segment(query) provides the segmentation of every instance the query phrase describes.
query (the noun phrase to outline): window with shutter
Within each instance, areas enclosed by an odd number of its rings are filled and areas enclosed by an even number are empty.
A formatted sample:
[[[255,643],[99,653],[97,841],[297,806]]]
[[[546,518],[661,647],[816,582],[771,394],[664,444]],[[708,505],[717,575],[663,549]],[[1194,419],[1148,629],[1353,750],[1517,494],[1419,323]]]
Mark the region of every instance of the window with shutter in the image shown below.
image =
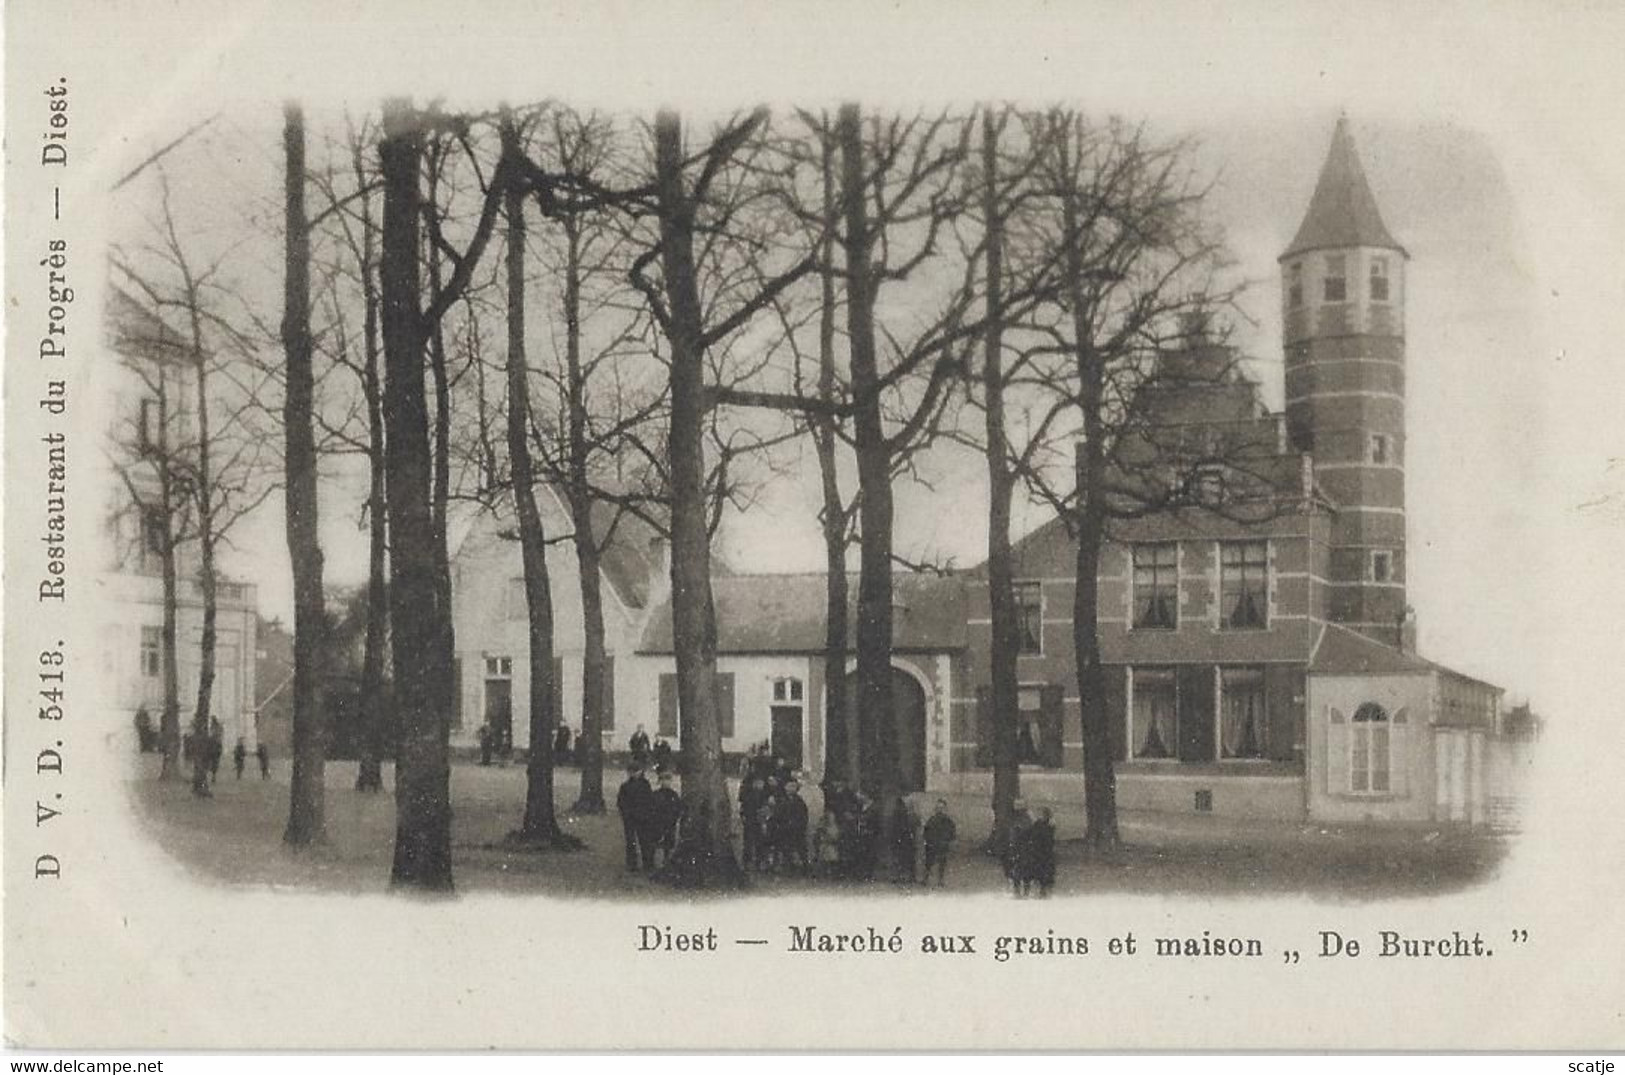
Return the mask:
[[[1337,795],[1347,794],[1350,787],[1350,756],[1349,725],[1345,714],[1336,707],[1326,706],[1327,745],[1326,752],[1327,776],[1327,793]]]
[[[1064,721],[1063,690],[1060,684],[1046,684],[1041,689],[1041,725],[1042,731],[1041,764],[1050,768],[1060,768],[1063,764],[1063,741]]]
[[[669,738],[677,737],[679,733],[679,718],[677,676],[672,673],[663,673],[659,676],[658,691],[658,716],[657,731],[659,735]]]
[[[714,683],[714,690],[720,734],[723,739],[734,737],[735,731],[734,673],[717,673]]]
[[[977,688],[976,697],[976,738],[975,765],[980,768],[991,768],[995,761],[995,741],[996,731],[993,718],[991,696],[991,687],[983,685]]]

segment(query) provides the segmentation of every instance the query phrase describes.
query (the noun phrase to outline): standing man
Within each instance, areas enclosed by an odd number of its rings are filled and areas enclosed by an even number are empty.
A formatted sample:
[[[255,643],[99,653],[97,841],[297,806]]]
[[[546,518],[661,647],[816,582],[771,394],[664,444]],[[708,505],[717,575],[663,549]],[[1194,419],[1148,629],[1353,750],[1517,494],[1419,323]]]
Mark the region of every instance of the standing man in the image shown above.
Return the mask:
[[[647,763],[650,749],[650,739],[643,725],[639,723],[628,741],[633,763],[641,768]]]
[[[235,777],[239,782],[242,778],[244,773],[247,752],[244,739],[240,736],[236,742],[232,754]]]
[[[929,884],[932,870],[936,869],[937,887],[945,887],[945,870],[951,845],[956,837],[956,825],[948,813],[946,800],[939,798],[929,819],[925,823],[922,834],[924,847],[924,870],[921,883]]]
[[[648,838],[652,827],[654,802],[653,793],[640,765],[634,764],[628,768],[628,777],[621,785],[617,794],[616,805],[623,824],[626,870],[636,872],[641,862],[644,867],[652,867],[654,856],[653,841]]]
[[[258,743],[255,752],[262,780],[270,780],[270,756],[266,745],[263,741]]]
[[[653,794],[653,819],[652,828],[654,848],[663,852],[661,864],[669,866],[676,846],[679,825],[683,810],[682,798],[673,787],[672,775],[666,771],[658,775],[658,787]]]
[[[810,864],[808,854],[809,807],[801,796],[799,783],[792,779],[787,783],[780,813],[780,837],[783,843],[779,855],[779,862],[787,867],[793,859],[802,874],[810,873]]]

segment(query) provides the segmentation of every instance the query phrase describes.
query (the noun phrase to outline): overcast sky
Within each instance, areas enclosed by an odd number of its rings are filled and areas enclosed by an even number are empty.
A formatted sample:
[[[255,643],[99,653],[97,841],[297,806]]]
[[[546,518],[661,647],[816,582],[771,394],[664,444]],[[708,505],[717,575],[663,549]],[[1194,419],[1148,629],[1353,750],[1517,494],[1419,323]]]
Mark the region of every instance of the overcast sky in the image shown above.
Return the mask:
[[[228,130],[274,132],[281,94],[374,102],[387,84],[431,95],[456,70],[453,105],[557,92],[573,101],[646,111],[652,103],[675,100],[713,107],[765,99],[823,102],[846,92],[884,103],[967,101],[992,96],[1064,101],[1149,119],[1157,132],[1199,138],[1203,164],[1220,174],[1212,208],[1251,287],[1239,338],[1274,407],[1280,403],[1277,255],[1299,225],[1340,109],[1345,109],[1388,228],[1411,253],[1407,299],[1409,582],[1426,654],[1554,706],[1582,707],[1587,690],[1565,671],[1581,652],[1601,660],[1613,621],[1602,595],[1618,592],[1621,573],[1608,557],[1625,521],[1625,452],[1613,413],[1622,394],[1617,356],[1621,229],[1618,155],[1599,154],[1589,117],[1614,115],[1598,43],[1557,20],[1459,22],[1418,14],[1406,34],[1260,4],[1251,20],[1170,4],[1155,18],[1128,4],[1065,19],[1051,5],[1011,5],[997,23],[964,7],[933,8],[928,36],[905,5],[869,18],[865,36],[843,36],[839,19],[804,20],[792,39],[753,9],[719,45],[673,15],[537,20],[476,48],[452,25],[433,38],[444,65],[427,67],[413,50],[372,50],[369,65],[356,62],[354,26],[312,40],[287,40],[273,13],[195,23],[199,40],[176,71],[156,65],[95,91],[121,97],[123,124],[101,132],[99,172],[111,177],[203,116],[223,108]],[[982,559],[981,480],[973,459],[939,468],[935,490],[902,489],[897,506],[900,545],[969,565]],[[728,555],[741,569],[817,569],[821,560],[810,483],[790,484],[728,529]],[[279,503],[270,505],[231,563],[258,584],[266,613],[287,614],[290,591]],[[350,505],[323,506],[330,582],[360,580],[366,546]],[[245,149],[215,192],[275,184],[278,145]],[[111,67],[171,41],[155,29],[128,23],[101,44]],[[1531,66],[1529,41],[1572,62]],[[1017,515],[1021,530],[1044,521],[1032,508]],[[554,71],[543,87],[519,72]],[[658,58],[633,69],[625,56]]]

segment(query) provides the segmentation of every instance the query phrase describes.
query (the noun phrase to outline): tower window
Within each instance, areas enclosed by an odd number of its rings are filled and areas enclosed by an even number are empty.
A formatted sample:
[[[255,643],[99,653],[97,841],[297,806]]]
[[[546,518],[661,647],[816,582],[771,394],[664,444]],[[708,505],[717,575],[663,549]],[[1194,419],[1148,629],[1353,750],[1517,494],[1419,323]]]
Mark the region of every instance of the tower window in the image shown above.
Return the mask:
[[[1370,449],[1369,456],[1370,462],[1376,465],[1389,465],[1393,462],[1392,439],[1389,434],[1372,434],[1370,438]]]
[[[1372,550],[1370,558],[1370,577],[1372,582],[1383,583],[1390,582],[1393,577],[1393,553],[1388,550]]]
[[[1390,301],[1390,295],[1388,271],[1388,260],[1384,257],[1374,257],[1370,265],[1369,290],[1371,302],[1386,303]]]
[[[1323,301],[1330,303],[1341,303],[1346,301],[1347,295],[1346,270],[1346,257],[1342,255],[1330,255],[1325,258],[1325,275],[1323,281]]]
[[[1288,266],[1288,303],[1290,308],[1297,309],[1303,305],[1303,267],[1301,261],[1295,261]]]

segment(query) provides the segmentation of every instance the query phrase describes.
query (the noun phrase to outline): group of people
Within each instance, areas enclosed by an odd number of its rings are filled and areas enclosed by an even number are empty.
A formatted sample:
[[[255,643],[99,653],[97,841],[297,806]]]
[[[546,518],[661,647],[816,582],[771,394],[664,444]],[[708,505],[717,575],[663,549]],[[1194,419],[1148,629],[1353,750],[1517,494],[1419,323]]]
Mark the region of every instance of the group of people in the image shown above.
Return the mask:
[[[889,841],[880,802],[833,776],[822,784],[823,805],[816,825],[810,825],[811,810],[793,769],[762,746],[748,754],[737,794],[744,868],[758,872],[868,882],[884,876],[897,883],[946,885],[947,868],[958,833],[946,799],[937,798],[930,813],[921,818],[905,795],[895,799]],[[656,771],[656,786],[651,786],[644,764],[634,759],[615,799],[623,826],[626,870],[633,872],[669,865],[678,848],[684,806],[669,770]],[[1002,869],[1016,897],[1048,897],[1056,878],[1056,836],[1051,809],[1042,806],[1034,814],[1018,799],[1001,854]]]
[[[625,843],[625,863],[627,871],[652,870],[658,865],[669,865],[676,848],[683,807],[681,797],[674,788],[670,772],[657,773],[657,787],[651,787],[643,766],[633,763],[617,793],[616,806],[621,818]]]
[[[632,763],[642,766],[652,765],[657,773],[671,769],[673,758],[673,750],[668,740],[662,735],[657,735],[652,742],[644,726],[640,723],[629,738],[628,745]]]
[[[936,886],[944,887],[951,848],[957,838],[957,826],[949,813],[946,799],[937,799],[931,813],[922,820],[906,797],[898,796],[893,805],[892,836],[889,849],[881,846],[885,825],[880,803],[862,792],[849,789],[845,781],[837,778],[826,781],[824,810],[814,835],[815,857],[827,876],[850,880],[870,881],[879,876],[888,857],[891,880],[900,883],[930,883],[934,873]]]
[[[1040,807],[1034,819],[1023,801],[1017,799],[1002,856],[1003,869],[1016,897],[1023,898],[1033,895],[1043,898],[1049,895],[1056,877],[1056,847],[1052,811],[1046,807]]]

